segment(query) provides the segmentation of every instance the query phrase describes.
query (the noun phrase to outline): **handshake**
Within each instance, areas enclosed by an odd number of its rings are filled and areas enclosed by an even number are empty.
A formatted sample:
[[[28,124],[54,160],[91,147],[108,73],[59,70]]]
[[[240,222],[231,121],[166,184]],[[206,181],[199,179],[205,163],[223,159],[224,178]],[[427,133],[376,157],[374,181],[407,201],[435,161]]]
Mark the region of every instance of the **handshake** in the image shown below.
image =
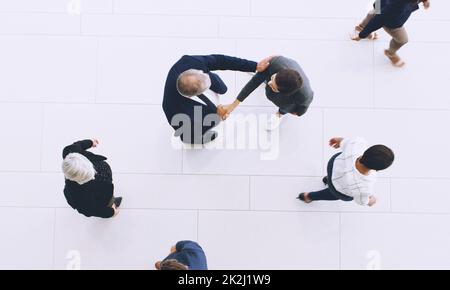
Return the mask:
[[[225,121],[241,102],[240,101],[236,99],[234,102],[228,105],[221,105],[217,106],[217,115],[219,115],[222,120]],[[261,73],[265,71],[270,65],[271,60],[277,56],[269,56],[260,61],[257,65],[256,72]]]
[[[219,105],[217,108],[217,115],[219,115],[222,120],[225,121],[239,104],[241,102],[237,100],[231,104],[227,105]]]

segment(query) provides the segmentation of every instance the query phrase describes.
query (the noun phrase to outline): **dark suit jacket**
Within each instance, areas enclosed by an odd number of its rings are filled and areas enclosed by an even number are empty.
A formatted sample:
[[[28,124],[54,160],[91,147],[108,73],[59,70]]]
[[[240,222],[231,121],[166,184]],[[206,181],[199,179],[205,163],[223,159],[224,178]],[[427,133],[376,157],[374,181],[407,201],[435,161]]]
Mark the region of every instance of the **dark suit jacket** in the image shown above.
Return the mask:
[[[81,185],[75,182],[66,179],[65,182],[64,194],[68,203],[71,207],[87,217],[96,216],[94,217],[109,218],[114,216],[114,210],[108,206],[108,205],[113,197],[114,186],[111,182],[107,182],[95,179],[85,184]],[[103,162],[108,159],[103,156],[87,151],[93,144],[91,140],[82,140],[64,148],[63,153],[63,159],[70,153],[77,153],[81,154],[90,160],[94,165],[98,162]]]
[[[176,131],[183,126],[183,123],[172,122],[174,117],[179,114],[183,114],[187,116],[192,124],[192,136],[196,135],[194,131],[195,125],[202,134],[218,125],[220,118],[216,118],[218,123],[212,124],[203,124],[203,122],[208,115],[216,115],[217,109],[215,105],[207,100],[207,105],[202,104],[181,95],[178,91],[176,85],[177,80],[180,74],[190,69],[197,69],[209,74],[212,84],[210,89],[219,94],[225,94],[227,91],[227,87],[220,77],[212,72],[219,70],[229,70],[247,72],[255,72],[257,66],[256,62],[229,56],[222,55],[192,56],[184,55],[170,70],[166,81],[163,102],[163,109],[169,123]],[[194,118],[196,108],[202,112],[198,118]],[[199,139],[193,138],[190,143],[201,143]],[[183,140],[184,136],[180,136]]]

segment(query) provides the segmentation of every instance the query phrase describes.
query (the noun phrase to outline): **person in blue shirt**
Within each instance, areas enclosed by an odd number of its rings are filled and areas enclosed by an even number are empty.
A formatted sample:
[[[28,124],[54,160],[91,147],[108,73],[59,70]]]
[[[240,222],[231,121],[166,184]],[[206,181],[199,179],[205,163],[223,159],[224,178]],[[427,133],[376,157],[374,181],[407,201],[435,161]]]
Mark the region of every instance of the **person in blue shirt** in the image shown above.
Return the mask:
[[[171,248],[171,253],[163,261],[159,261],[155,263],[155,268],[158,270],[208,270],[206,257],[204,251],[198,243],[191,241],[181,241]]]
[[[392,37],[389,48],[385,50],[385,54],[390,60],[395,67],[402,67],[405,63],[397,54],[398,50],[408,42],[408,35],[404,25],[408,20],[413,12],[418,11],[420,3],[423,3],[424,8],[427,9],[430,7],[430,0],[377,0],[374,5],[374,8],[366,17],[355,29],[357,33],[356,35],[352,37],[352,40],[358,41],[362,39],[369,39],[374,40],[378,38],[376,31],[382,28]]]

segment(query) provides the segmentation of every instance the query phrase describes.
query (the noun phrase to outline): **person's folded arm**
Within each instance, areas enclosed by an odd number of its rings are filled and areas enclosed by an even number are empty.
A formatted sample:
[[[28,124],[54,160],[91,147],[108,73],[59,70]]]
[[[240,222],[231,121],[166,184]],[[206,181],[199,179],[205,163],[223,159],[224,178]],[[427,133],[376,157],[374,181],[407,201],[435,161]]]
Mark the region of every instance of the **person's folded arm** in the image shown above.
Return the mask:
[[[68,154],[73,153],[81,153],[93,147],[93,141],[91,140],[83,140],[74,143],[64,148],[63,153],[63,158],[65,158]]]

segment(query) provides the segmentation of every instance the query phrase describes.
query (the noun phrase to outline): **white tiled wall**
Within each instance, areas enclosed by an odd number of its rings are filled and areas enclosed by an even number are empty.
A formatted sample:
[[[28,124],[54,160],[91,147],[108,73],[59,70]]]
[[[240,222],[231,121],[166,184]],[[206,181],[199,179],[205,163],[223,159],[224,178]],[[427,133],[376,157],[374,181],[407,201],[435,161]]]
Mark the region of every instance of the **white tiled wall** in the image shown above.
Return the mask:
[[[448,133],[450,101],[447,87],[450,56],[448,0],[432,0],[432,10],[416,12],[407,25],[410,43],[400,52],[408,64],[400,70],[390,66],[382,52],[390,39],[382,31],[380,41],[353,43],[347,38],[353,27],[366,13],[371,1],[349,0],[344,4],[331,0],[241,0],[221,1],[193,0],[81,0],[80,15],[74,10],[67,12],[72,0],[0,0],[0,226],[2,230],[0,246],[0,269],[70,269],[73,255],[79,255],[82,269],[152,269],[155,261],[164,258],[175,241],[187,239],[198,240],[206,251],[210,269],[418,269],[450,269],[450,235],[447,229],[450,219]],[[174,148],[171,142],[172,130],[166,121],[161,106],[164,83],[169,68],[181,55],[221,53],[257,60],[270,54],[282,54],[298,60],[310,78],[316,96],[312,107],[304,118],[288,117],[279,134],[279,156],[274,160],[261,160],[262,149],[229,150],[217,149],[197,150]],[[371,209],[344,202],[322,202],[306,205],[295,200],[299,193],[324,188],[321,182],[327,159],[335,152],[326,147],[328,138],[335,136],[364,136],[372,144],[383,143],[391,146],[397,153],[396,165],[382,174],[376,189],[378,204]],[[123,211],[113,220],[87,219],[68,207],[63,195],[64,180],[60,171],[61,149],[75,140],[93,137],[100,139],[100,146],[95,151],[108,157],[114,172],[116,194],[124,196]],[[270,113],[276,109],[265,98],[261,89],[247,99],[238,113]],[[219,72],[230,89],[222,99],[223,104],[232,101],[250,76],[242,73]],[[230,118],[225,127],[241,121]]]

